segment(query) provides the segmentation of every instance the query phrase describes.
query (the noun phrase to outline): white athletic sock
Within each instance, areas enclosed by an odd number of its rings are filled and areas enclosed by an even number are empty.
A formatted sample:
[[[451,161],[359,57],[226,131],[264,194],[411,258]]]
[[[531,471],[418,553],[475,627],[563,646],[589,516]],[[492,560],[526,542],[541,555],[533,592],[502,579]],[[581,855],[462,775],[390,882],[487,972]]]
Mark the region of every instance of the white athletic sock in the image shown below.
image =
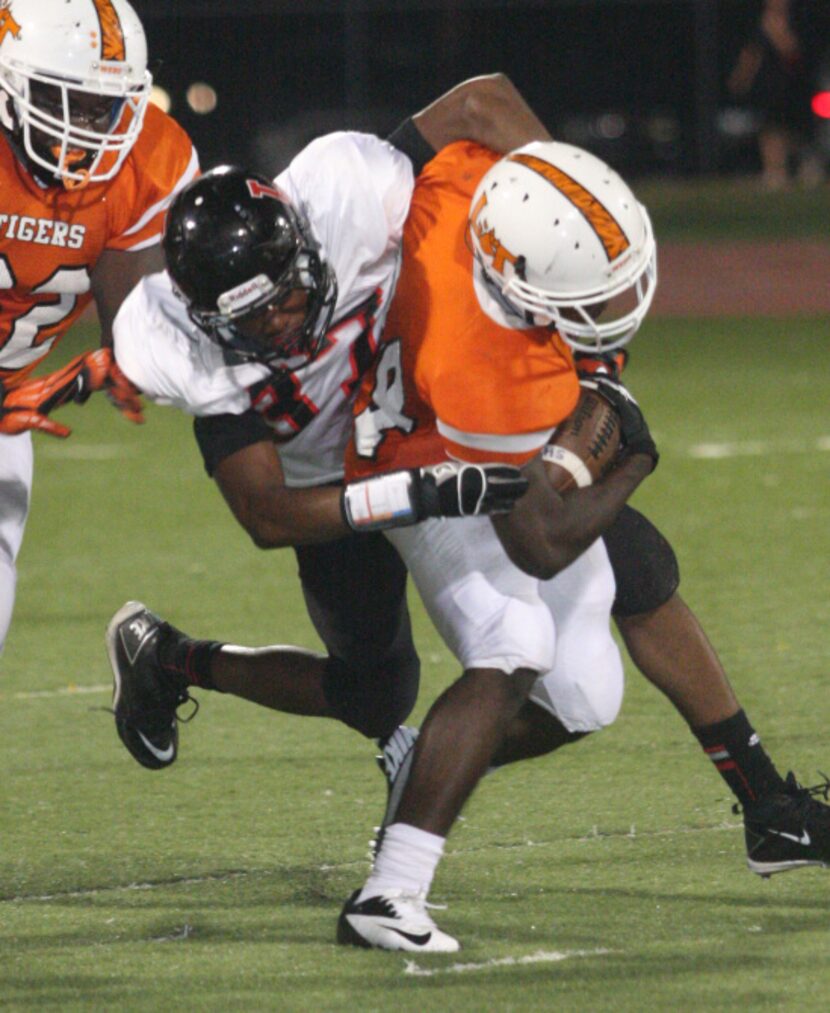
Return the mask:
[[[402,890],[407,892],[428,894],[436,868],[443,854],[445,838],[403,823],[395,823],[386,828],[381,848],[375,860],[372,872],[358,898],[358,902],[370,897],[392,890]]]

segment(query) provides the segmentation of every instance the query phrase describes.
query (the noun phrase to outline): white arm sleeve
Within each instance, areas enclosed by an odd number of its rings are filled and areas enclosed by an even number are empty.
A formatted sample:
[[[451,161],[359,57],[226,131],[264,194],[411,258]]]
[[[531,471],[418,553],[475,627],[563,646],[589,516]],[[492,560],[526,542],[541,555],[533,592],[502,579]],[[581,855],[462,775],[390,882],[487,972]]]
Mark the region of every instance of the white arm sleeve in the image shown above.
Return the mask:
[[[113,325],[115,359],[129,380],[149,399],[163,405],[172,405],[192,415],[228,413],[237,414],[248,409],[251,403],[246,387],[267,373],[267,367],[254,363],[229,367],[224,362],[222,350],[203,335],[195,335],[195,327],[188,318],[185,307],[174,293],[165,271],[143,279],[123,302]]]

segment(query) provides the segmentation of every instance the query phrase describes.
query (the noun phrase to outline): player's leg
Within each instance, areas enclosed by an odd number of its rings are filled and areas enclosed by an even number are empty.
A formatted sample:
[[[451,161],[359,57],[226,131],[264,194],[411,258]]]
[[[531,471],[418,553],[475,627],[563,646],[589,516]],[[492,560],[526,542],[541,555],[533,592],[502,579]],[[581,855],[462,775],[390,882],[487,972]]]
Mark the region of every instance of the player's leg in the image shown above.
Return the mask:
[[[464,675],[437,699],[429,711],[413,751],[412,761],[393,823],[386,828],[369,880],[345,904],[338,927],[338,941],[360,945],[413,950],[455,950],[458,942],[438,930],[426,912],[425,901],[449,830],[465,802],[488,767],[512,717],[518,713],[539,673],[553,666],[553,631],[552,617],[537,593],[537,583],[508,562],[487,519],[429,523],[387,534],[401,552],[436,628],[464,666]]]
[[[553,668],[538,678],[525,705],[511,722],[503,741],[493,760],[495,766],[546,754],[559,747],[609,725],[616,719],[622,702],[624,685],[622,660],[610,628],[610,612],[615,593],[613,573],[603,542],[597,541],[564,571],[540,586],[540,594],[553,615],[556,631],[556,653]]]
[[[615,619],[630,656],[645,677],[672,701],[737,799],[744,812],[749,868],[763,875],[808,864],[830,864],[830,810],[797,785],[793,776],[782,779],[735,695],[717,655],[693,612],[678,594],[679,570],[671,545],[645,517],[628,506],[604,537],[618,585],[614,609]]]
[[[308,546],[297,550],[303,589],[309,614],[328,652],[321,687],[328,713],[370,738],[385,739],[406,719],[416,701],[421,667],[414,643],[406,597],[407,571],[396,549],[379,533],[356,535],[328,545]]]
[[[205,657],[205,664],[190,665],[191,684],[225,692],[275,710],[302,715],[336,717],[370,737],[382,738],[390,734],[411,710],[418,692],[419,664],[413,641],[406,599],[406,571],[396,551],[379,533],[349,537],[329,543],[295,548],[302,588],[309,615],[327,651],[326,655],[291,646],[275,645],[253,649],[229,644],[216,645]],[[184,654],[184,644],[180,644],[176,653]]]
[[[111,621],[106,638],[115,681],[113,706],[119,736],[136,760],[152,770],[168,766],[176,760],[178,739],[176,711],[195,688],[225,692],[281,712],[340,719],[370,737],[382,738],[390,734],[412,709],[417,693],[419,665],[412,638],[405,596],[406,572],[394,549],[380,535],[354,536],[321,546],[297,548],[300,576],[309,613],[330,655],[284,644],[257,648],[193,639],[161,619],[139,602],[128,602]]]
[[[33,461],[31,434],[25,433],[17,436],[0,435],[0,654],[4,647],[11,621],[15,601],[17,577],[16,560],[21,545],[29,507],[32,481]]]

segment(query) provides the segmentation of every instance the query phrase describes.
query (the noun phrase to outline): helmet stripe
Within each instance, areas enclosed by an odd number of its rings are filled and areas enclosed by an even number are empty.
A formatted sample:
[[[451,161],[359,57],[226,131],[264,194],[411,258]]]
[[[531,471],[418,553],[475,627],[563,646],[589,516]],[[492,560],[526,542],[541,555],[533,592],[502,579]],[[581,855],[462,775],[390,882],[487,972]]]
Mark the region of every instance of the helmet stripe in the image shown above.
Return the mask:
[[[97,12],[102,34],[101,51],[102,59],[108,61],[124,61],[126,57],[124,34],[119,16],[113,5],[112,0],[92,0]]]
[[[619,223],[609,210],[592,193],[562,170],[543,159],[529,154],[518,153],[508,157],[508,160],[523,165],[541,176],[559,191],[579,210],[598,237],[610,262],[630,247],[630,241]]]

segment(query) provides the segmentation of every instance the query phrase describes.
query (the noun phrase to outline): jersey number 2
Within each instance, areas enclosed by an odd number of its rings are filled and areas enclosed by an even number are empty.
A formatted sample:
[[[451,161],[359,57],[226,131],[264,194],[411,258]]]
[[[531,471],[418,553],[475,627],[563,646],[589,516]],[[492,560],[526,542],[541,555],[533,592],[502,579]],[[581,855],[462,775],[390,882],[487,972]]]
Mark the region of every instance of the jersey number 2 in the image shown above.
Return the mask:
[[[11,316],[11,327],[5,340],[0,339],[4,368],[21,368],[42,357],[57,336],[56,334],[41,342],[38,337],[43,330],[54,327],[69,317],[76,307],[79,281],[82,289],[90,287],[85,268],[61,268],[32,290],[33,295],[45,294],[48,286],[48,292],[58,295],[57,301],[49,303],[37,303],[18,316]],[[0,290],[14,288],[15,280],[5,256],[0,256]],[[86,284],[77,276],[80,269],[86,276]]]

